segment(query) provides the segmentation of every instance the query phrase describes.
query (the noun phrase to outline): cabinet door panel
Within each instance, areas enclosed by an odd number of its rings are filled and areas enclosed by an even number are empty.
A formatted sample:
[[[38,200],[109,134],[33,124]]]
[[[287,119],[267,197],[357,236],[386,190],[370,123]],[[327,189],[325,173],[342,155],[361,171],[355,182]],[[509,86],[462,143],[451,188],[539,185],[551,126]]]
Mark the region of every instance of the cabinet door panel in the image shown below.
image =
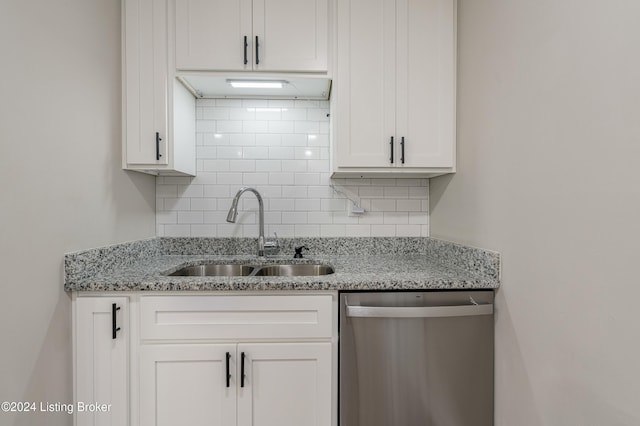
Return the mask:
[[[254,0],[253,18],[254,42],[257,35],[259,39],[259,63],[254,62],[254,69],[265,71],[327,71],[328,21],[328,0]]]
[[[87,411],[76,412],[77,426],[128,426],[128,370],[127,366],[128,354],[128,299],[124,297],[111,298],[97,297],[89,298],[78,298],[75,303],[76,337],[76,398],[77,402],[110,404],[110,410],[103,413],[94,413]],[[117,326],[121,328],[114,339],[112,333],[112,306],[114,302],[119,309],[116,313]]]
[[[251,19],[251,0],[175,0],[176,50],[176,68],[180,70],[250,70],[253,59]],[[247,48],[247,65],[244,64],[244,39],[245,35],[249,44]]]
[[[226,386],[226,354],[231,353],[230,372],[235,372],[235,345],[145,345],[140,348],[140,424],[147,426],[171,426],[175,425],[204,426],[234,426],[236,421],[236,377],[231,378],[229,387]]]
[[[333,115],[337,128],[337,143],[336,164],[340,167],[390,167],[390,139],[395,133],[395,9],[393,0],[349,0],[338,3],[338,52],[337,75],[335,83],[337,113]]]
[[[167,20],[167,0],[138,0],[124,2],[125,12],[125,62],[124,87],[126,122],[125,134],[128,164],[161,165],[168,165],[167,144],[167,84],[168,72],[166,30]],[[161,156],[160,160],[156,160],[156,131],[162,140],[159,146]]]
[[[289,344],[279,343],[277,344],[238,344],[238,356],[245,352],[245,387],[238,387],[238,426],[244,426],[331,426],[331,343],[307,343]]]
[[[398,62],[396,133],[398,138],[405,137],[405,167],[453,167],[455,129],[454,114],[454,54],[455,50],[454,25],[454,3],[450,0],[398,0],[398,38],[397,42]]]

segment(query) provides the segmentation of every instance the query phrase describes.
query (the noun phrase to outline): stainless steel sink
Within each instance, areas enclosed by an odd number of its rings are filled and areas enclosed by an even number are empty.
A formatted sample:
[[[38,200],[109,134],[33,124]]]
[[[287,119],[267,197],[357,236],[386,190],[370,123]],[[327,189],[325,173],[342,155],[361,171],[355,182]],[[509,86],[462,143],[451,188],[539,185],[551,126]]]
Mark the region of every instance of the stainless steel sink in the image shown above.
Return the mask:
[[[253,272],[255,268],[254,266],[238,264],[206,264],[202,265],[189,266],[178,270],[168,275],[171,276],[248,276]]]
[[[333,274],[334,270],[331,266],[323,264],[281,264],[259,265],[227,264],[206,264],[184,267],[168,275],[171,276],[317,276]]]
[[[252,275],[259,276],[318,276],[332,274],[334,273],[333,268],[327,265],[321,264],[279,264],[277,265],[268,265],[260,268]]]

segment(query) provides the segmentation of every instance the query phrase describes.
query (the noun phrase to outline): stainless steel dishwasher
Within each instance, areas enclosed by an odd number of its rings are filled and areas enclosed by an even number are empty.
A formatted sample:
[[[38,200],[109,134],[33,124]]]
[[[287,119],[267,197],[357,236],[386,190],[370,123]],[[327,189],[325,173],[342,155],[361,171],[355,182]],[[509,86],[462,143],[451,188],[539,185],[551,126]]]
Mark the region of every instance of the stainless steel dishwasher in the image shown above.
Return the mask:
[[[493,366],[494,346],[493,291],[479,291],[367,292],[347,292],[340,295],[339,376],[340,426],[493,426]]]

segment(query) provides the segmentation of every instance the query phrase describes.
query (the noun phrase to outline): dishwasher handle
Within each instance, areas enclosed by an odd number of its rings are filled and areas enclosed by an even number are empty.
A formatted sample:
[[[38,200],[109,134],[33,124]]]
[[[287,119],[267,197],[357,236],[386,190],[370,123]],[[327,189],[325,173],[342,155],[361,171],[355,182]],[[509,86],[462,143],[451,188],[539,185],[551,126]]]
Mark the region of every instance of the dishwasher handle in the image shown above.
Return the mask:
[[[489,315],[493,314],[493,304],[475,304],[471,305],[440,306],[418,307],[389,307],[367,306],[352,306],[346,305],[346,313],[347,317],[373,318],[427,318]]]

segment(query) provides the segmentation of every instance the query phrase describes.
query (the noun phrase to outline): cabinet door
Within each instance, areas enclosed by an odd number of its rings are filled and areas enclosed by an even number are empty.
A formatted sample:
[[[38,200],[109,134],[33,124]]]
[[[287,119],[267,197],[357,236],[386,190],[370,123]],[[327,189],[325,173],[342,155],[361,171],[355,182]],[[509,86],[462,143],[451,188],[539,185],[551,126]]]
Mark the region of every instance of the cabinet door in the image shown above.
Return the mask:
[[[250,0],[175,0],[176,69],[181,70],[251,70],[253,61],[252,14],[252,5]],[[247,41],[245,65],[244,45],[245,37]]]
[[[124,135],[126,142],[126,163],[133,165],[168,165],[168,142],[167,95],[168,80],[167,45],[167,0],[128,0],[123,3],[125,9],[124,16],[124,57],[125,65],[123,95],[125,99],[124,118],[125,124]],[[156,143],[156,132],[160,141]]]
[[[454,55],[456,50],[455,43],[455,2],[451,0],[397,0],[397,92],[396,137],[399,143],[404,137],[404,164],[398,164],[405,167],[436,168],[449,167],[454,166],[455,124]],[[398,150],[401,156],[402,147],[398,145]]]
[[[179,345],[143,345],[140,349],[140,424],[147,426],[176,426],[180,425],[199,426],[234,426],[236,422],[236,388],[238,380],[235,374],[236,362],[235,345],[211,344],[183,344]],[[227,386],[227,354],[230,354],[228,372],[232,374]]]
[[[125,426],[129,424],[128,413],[128,327],[128,299],[124,297],[78,297],[74,303],[75,317],[75,342],[76,352],[75,375],[75,395],[76,403],[91,403],[108,404],[110,409],[105,412],[76,411],[76,426]],[[114,305],[116,325],[119,329],[113,338],[113,325]]]
[[[255,344],[238,344],[238,356],[242,368],[242,354],[244,353],[244,371],[245,375],[244,386],[238,385],[238,426],[298,426],[302,425],[331,426],[331,343],[293,343]]]
[[[254,35],[253,42],[258,41],[257,53],[254,43],[254,69],[265,71],[303,71],[307,72],[316,71],[321,72],[327,70],[328,24],[328,0],[253,0],[253,29]]]
[[[395,2],[391,0],[345,0],[338,2],[338,41],[337,76],[335,80],[335,99],[336,113],[332,114],[336,127],[334,142],[337,148],[334,162],[339,167],[392,167],[390,160],[390,140],[395,134],[395,82],[396,76],[395,47]]]

